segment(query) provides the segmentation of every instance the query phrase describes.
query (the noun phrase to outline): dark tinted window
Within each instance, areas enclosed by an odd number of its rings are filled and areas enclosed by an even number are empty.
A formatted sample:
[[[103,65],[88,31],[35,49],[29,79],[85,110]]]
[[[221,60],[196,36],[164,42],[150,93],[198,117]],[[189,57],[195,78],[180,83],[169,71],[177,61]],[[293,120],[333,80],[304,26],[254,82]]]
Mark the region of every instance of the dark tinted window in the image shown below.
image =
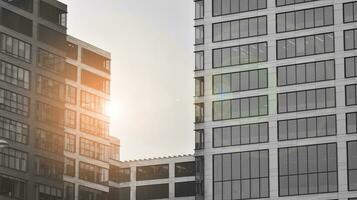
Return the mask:
[[[190,182],[185,182],[175,183],[175,197],[182,197],[195,196],[195,192],[196,182],[194,181]]]
[[[130,200],[130,187],[116,188],[110,187],[109,190],[109,200]]]
[[[81,60],[83,63],[88,65],[105,72],[110,73],[110,61],[109,59],[104,57],[89,50],[82,48],[82,60]]]
[[[66,51],[66,34],[56,31],[45,26],[40,24],[38,28],[38,37],[39,41],[46,43],[46,44],[63,51]]]
[[[136,186],[136,200],[144,200],[157,199],[168,198],[169,196],[169,185],[167,184],[160,184],[156,185]]]
[[[66,11],[42,1],[40,1],[40,17],[41,17],[51,22],[62,26],[66,26]]]
[[[182,163],[175,163],[175,177],[180,177],[191,176],[195,176],[195,162],[184,162]]]
[[[77,60],[78,56],[78,45],[72,43],[67,41],[67,49],[66,53],[67,57],[71,58],[75,60]]]
[[[1,25],[2,25],[13,30],[31,37],[32,35],[32,22],[31,20],[24,17],[8,10],[4,8],[2,8],[1,11]]]
[[[33,10],[33,0],[1,0],[8,3],[21,9],[25,10],[29,12],[32,12]]]
[[[164,164],[162,165],[157,165],[147,166],[137,167],[137,171],[136,178],[137,181],[146,180],[159,179],[168,178],[169,176],[169,166],[168,164]]]

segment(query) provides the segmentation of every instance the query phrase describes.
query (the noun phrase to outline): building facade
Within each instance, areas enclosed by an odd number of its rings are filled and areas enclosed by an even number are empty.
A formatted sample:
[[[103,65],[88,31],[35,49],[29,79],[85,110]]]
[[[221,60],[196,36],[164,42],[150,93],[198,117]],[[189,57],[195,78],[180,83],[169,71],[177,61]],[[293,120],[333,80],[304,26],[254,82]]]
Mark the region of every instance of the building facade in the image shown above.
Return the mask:
[[[196,87],[195,108],[196,159],[203,169],[196,174],[197,199],[215,200],[242,199],[337,199],[344,200],[357,198],[357,167],[356,107],[357,27],[357,2],[345,0],[195,0],[195,70],[194,74]]]
[[[195,200],[195,170],[196,172],[195,158],[191,155],[184,156],[168,157],[141,160],[117,162],[112,161],[110,168],[110,189],[109,200],[139,200],[162,199],[176,199]]]
[[[109,188],[109,162],[119,161],[119,140],[109,135],[109,119],[105,109],[110,96],[110,53],[66,34],[66,22],[67,6],[55,0],[0,0],[0,134],[0,138],[6,140],[10,146],[0,149],[0,199],[39,200],[89,200],[104,200],[108,198]]]

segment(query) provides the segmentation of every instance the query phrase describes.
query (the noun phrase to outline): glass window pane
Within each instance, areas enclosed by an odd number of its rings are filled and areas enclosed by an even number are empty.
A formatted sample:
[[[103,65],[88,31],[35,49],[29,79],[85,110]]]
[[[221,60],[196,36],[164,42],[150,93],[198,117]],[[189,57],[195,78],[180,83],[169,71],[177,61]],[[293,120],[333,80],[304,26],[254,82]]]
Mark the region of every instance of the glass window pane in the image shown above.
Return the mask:
[[[325,7],[324,10],[324,25],[332,25],[333,23],[333,7],[331,6],[327,6],[329,7]]]
[[[258,71],[254,70],[256,71],[250,71],[249,76],[250,76],[249,79],[249,89],[257,89],[258,87]]]
[[[222,76],[220,75],[215,75],[217,76],[213,76],[213,90],[214,94],[218,94],[222,92]]]
[[[285,14],[286,20],[286,31],[290,31],[295,30],[295,14],[294,12],[290,12]]]
[[[218,183],[214,183],[214,199],[217,200],[222,200],[222,194],[223,196],[222,192],[223,188],[222,187],[222,182],[216,182]]]
[[[240,84],[241,88],[242,91],[250,89],[249,88],[249,72],[241,72],[240,75],[240,82],[241,80]]]
[[[279,94],[278,97],[278,111],[279,113],[283,113],[287,112],[287,95],[285,94]]]
[[[276,17],[277,23],[276,21],[277,27],[277,32],[284,32],[286,30],[285,27],[285,13],[281,13],[283,14],[277,14],[277,19]]]
[[[296,106],[297,106],[296,102],[297,98],[296,97],[296,93],[294,92],[290,92],[292,93],[288,93],[287,97],[288,101],[287,100],[288,108],[288,112],[291,112],[296,111]]]
[[[222,40],[222,32],[221,27],[222,29],[222,24],[220,23],[216,23],[218,24],[213,24],[213,41],[218,41]]]
[[[239,118],[240,116],[240,101],[239,99],[235,99],[231,101],[232,117],[233,118]]]
[[[299,91],[301,92],[297,92],[297,110],[306,110],[306,92],[304,91]]]
[[[354,62],[355,58],[353,57],[349,57],[351,58],[345,58],[345,77],[354,77],[356,73],[355,70],[355,60]]]
[[[240,126],[233,126],[232,129],[232,145],[239,145],[240,143],[240,136],[241,138],[240,131]]]
[[[238,65],[240,61],[239,59],[240,59],[239,51],[239,47],[235,47],[231,48],[231,61],[232,63],[230,64],[234,65]]]
[[[306,80],[305,75],[306,71],[305,73],[305,65],[303,64],[298,64],[300,65],[296,65],[297,81],[297,83],[305,83]]]
[[[231,13],[230,12],[230,0],[222,0],[222,15],[227,14]]]
[[[315,53],[315,41],[314,36],[308,36],[306,37],[305,38],[305,43],[306,51],[306,55],[311,55]]]
[[[231,104],[230,100],[226,100],[228,101],[223,101],[222,104],[222,119],[230,119],[231,117]]]
[[[299,194],[307,194],[308,187],[308,183],[307,176],[306,174],[304,175],[299,175],[299,180],[298,178],[299,186]]]
[[[215,155],[214,158],[214,181],[221,181],[222,179],[222,156],[220,155]]]
[[[250,178],[250,160],[249,162],[250,157],[250,153],[248,152],[245,152],[241,153],[241,178],[243,179]]]
[[[222,23],[222,40],[228,40],[232,38],[230,38],[231,36],[230,37],[231,31],[231,29],[230,22],[224,22],[226,23]]]
[[[259,55],[258,54],[259,58],[259,62],[262,62],[267,61],[267,43],[259,43],[258,47]]]
[[[260,127],[259,133],[260,141],[261,142],[267,142],[269,138],[268,133],[268,123],[261,123],[259,127]]]
[[[297,129],[298,133],[298,138],[305,138],[307,137],[306,126],[306,119],[298,119],[297,121],[298,131]]]
[[[223,171],[222,178],[224,180],[231,180],[231,170],[232,172],[231,165],[232,167],[231,162],[231,154],[224,154],[222,157],[222,167]]]
[[[264,17],[259,17],[258,20],[258,35],[263,35],[267,34],[267,23],[265,15]]]
[[[241,12],[248,11],[248,0],[240,0],[240,7],[239,5],[240,9]]]
[[[319,54],[324,52],[324,35],[316,35],[315,38],[315,53]]]
[[[231,24],[231,39],[235,39],[239,38],[239,22],[237,19],[236,21],[232,21]]]
[[[230,48],[225,48],[223,49],[222,50],[222,66],[227,66],[231,65],[230,52]]]
[[[253,18],[249,19],[249,36],[254,36],[258,35],[258,18]],[[252,0],[255,1],[257,0]]]
[[[305,42],[304,38],[300,37],[301,38],[296,38],[296,56],[304,56],[305,54]]]
[[[235,153],[233,154],[232,155],[232,177],[233,181],[235,179],[240,179],[241,176],[240,173],[241,170],[240,169],[241,164],[240,159],[240,153]]]
[[[231,90],[231,75],[229,74],[226,74],[222,75],[222,91],[223,93],[230,92]]]
[[[241,197],[241,186],[240,182],[241,184],[240,180],[236,181],[233,181],[232,184],[232,199],[240,199]]]
[[[307,169],[307,159],[308,157],[307,152],[307,148],[305,147],[298,147],[298,173],[300,174],[304,174],[308,172]]]
[[[259,128],[258,124],[252,124],[250,127],[250,143],[258,143],[259,141]]]
[[[222,8],[221,7],[221,0],[213,0],[213,12],[214,16],[221,15]]]
[[[213,115],[214,120],[221,120],[222,118],[222,103],[220,102],[214,102],[213,105],[214,113],[214,117]]]
[[[356,123],[357,123],[356,119],[357,121],[356,117],[356,113],[348,113],[347,115],[346,113],[347,123],[347,133],[356,133],[357,131],[357,126]]]
[[[295,18],[296,22],[296,30],[303,29],[304,27],[304,23],[305,19],[304,16],[304,12],[303,10],[301,11],[296,11],[295,15],[296,19]]]
[[[323,26],[324,24],[324,17],[323,8],[317,8],[313,9],[315,10],[315,25],[316,27]]]
[[[268,80],[267,74],[267,70],[265,69],[261,70],[259,70],[259,88],[264,88],[268,87],[267,78]]]
[[[295,69],[295,65],[291,65],[286,67],[287,69],[287,79],[288,85],[295,84],[296,82],[296,76]]]
[[[284,177],[280,177],[279,180],[279,187],[280,185],[279,192],[280,196],[285,196],[289,194],[288,181],[288,176],[282,176]]]
[[[244,144],[249,144],[250,142],[250,132],[249,134],[250,130],[249,131],[250,127],[249,125],[242,125],[241,128],[241,143]]]
[[[326,107],[335,107],[335,88],[327,88],[326,91]]]
[[[348,3],[344,4],[344,22],[352,22],[353,20],[353,3],[351,4],[352,3]]]
[[[252,63],[257,62],[258,60],[258,46],[255,44],[251,44],[253,45],[249,45],[249,62]]]
[[[213,130],[213,139],[214,137],[213,145],[214,147],[218,147],[222,146],[222,128],[216,128],[214,129]]]
[[[317,174],[309,174],[308,179],[309,191],[308,189],[309,193],[316,193],[318,192],[317,183]]]
[[[322,108],[326,107],[325,103],[326,99],[325,89],[320,89],[316,90],[316,97],[317,107],[315,108]]]
[[[295,39],[289,39],[289,41],[288,39],[286,43],[287,45],[287,58],[295,57],[295,51],[296,53],[295,49],[296,51],[295,47],[296,49],[295,44]]]
[[[222,54],[221,49],[214,49],[213,52],[213,62],[214,62],[213,66],[214,68],[219,67],[223,66],[222,65]]]
[[[227,146],[231,145],[231,128],[229,127],[224,127],[222,131],[223,139],[222,144],[223,146]]]
[[[346,88],[346,105],[354,105],[356,102],[356,95],[355,90],[356,92],[355,87],[355,85],[347,85]]]
[[[231,13],[235,13],[239,12],[239,0],[231,0]]]
[[[248,19],[242,19],[244,20],[240,20],[240,38],[248,37],[248,33],[249,35],[248,31],[249,29],[248,30],[249,25],[248,23]]]
[[[279,140],[287,140],[287,121],[279,121],[278,125],[280,126],[278,128]]]
[[[288,139],[296,139],[297,137],[297,121],[295,120],[288,120]]]
[[[349,31],[345,31],[345,48],[346,50],[353,49],[354,47],[354,31],[352,30],[347,30]]]
[[[259,115],[267,115],[268,113],[268,96],[260,96],[259,99]]]
[[[277,57],[279,58],[277,59],[282,59],[286,58],[286,53],[285,40],[279,40],[277,43],[278,49],[277,53],[278,53]]]

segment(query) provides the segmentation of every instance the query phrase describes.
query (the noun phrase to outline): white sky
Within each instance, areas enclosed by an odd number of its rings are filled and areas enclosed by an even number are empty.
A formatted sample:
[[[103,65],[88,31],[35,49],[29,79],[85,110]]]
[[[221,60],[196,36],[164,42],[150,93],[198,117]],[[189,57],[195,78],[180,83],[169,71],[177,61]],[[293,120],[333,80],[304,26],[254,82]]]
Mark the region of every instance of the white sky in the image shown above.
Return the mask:
[[[110,52],[112,56],[112,102],[119,112],[112,117],[111,128],[111,135],[119,137],[121,141],[121,156],[123,160],[193,153],[194,143],[193,123],[194,119],[193,101],[194,89],[193,70],[194,66],[193,45],[194,36],[193,25],[193,17],[194,13],[192,0],[60,0],[68,5],[68,34],[90,43]]]

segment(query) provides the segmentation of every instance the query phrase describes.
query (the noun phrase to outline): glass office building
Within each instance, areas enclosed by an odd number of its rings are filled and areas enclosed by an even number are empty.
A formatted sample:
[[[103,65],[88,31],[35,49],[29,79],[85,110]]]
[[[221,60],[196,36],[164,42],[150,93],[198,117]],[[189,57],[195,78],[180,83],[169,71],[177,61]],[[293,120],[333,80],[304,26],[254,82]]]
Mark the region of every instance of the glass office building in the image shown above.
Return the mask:
[[[342,200],[353,199],[357,197],[357,106],[356,94],[357,74],[357,2],[341,0],[198,0],[194,2],[195,12],[195,52],[195,132],[196,144],[195,157],[202,169],[196,173],[196,199],[216,200],[245,199],[337,199]]]

